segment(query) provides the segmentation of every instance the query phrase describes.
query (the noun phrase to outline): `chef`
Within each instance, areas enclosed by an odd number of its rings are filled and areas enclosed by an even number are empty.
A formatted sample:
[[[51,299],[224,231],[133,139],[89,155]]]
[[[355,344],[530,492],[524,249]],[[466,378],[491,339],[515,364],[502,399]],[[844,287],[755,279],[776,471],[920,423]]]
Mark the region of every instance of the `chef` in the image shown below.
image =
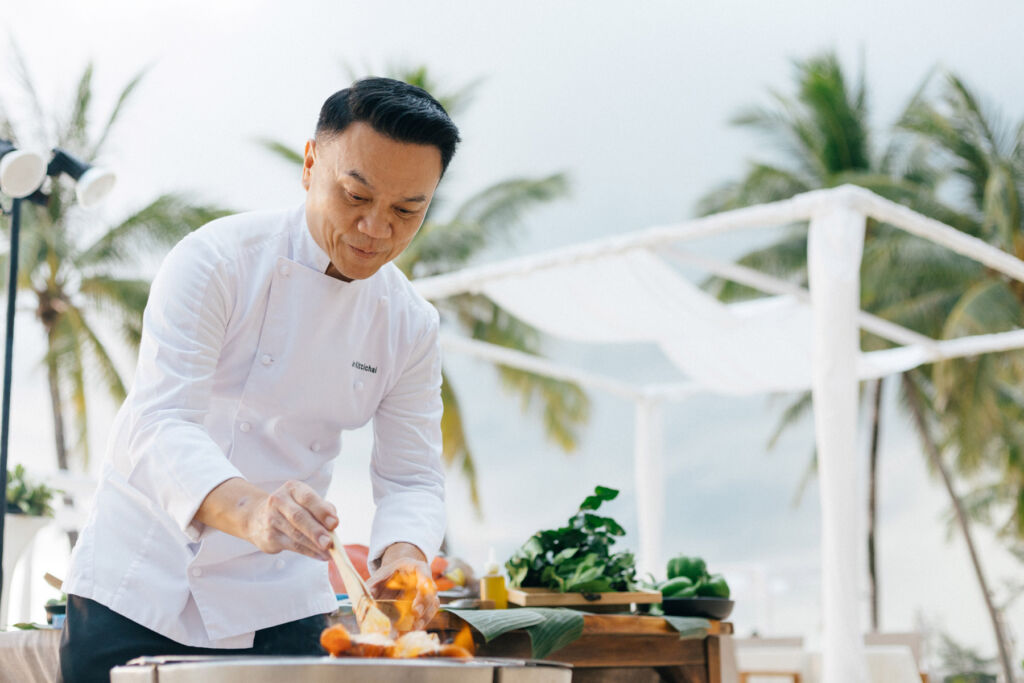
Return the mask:
[[[445,526],[440,424],[442,410],[437,311],[418,295],[392,261],[412,242],[459,140],[458,130],[440,104],[424,90],[391,79],[371,78],[332,95],[322,107],[314,138],[306,143],[302,180],[305,204],[293,210],[242,214],[216,220],[187,236],[168,254],[151,287],[133,386],[114,422],[95,502],[73,554],[67,581],[68,611],[60,648],[64,682],[107,681],[110,669],[140,655],[218,654],[316,654],[325,614],[337,607],[327,571],[329,532],[340,524],[335,507],[324,499],[343,432],[373,421],[372,486],[376,508],[370,544],[371,587],[378,595],[399,568],[431,576],[427,561],[439,549]],[[436,611],[436,597],[424,593],[414,602],[421,626]]]

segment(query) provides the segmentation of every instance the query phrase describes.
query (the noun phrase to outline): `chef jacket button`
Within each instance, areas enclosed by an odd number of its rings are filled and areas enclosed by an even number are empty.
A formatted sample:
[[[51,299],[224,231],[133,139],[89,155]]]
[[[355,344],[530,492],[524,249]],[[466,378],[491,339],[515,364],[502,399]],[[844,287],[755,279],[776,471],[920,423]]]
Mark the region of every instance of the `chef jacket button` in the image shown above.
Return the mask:
[[[314,441],[310,446],[310,450],[314,452],[319,452],[321,448],[321,446],[320,442],[316,441]]]
[[[286,264],[282,264],[279,268],[279,272],[282,276],[286,277],[290,274],[290,269],[288,265]]]
[[[382,296],[380,299],[380,303],[382,306],[386,306],[389,304],[389,300],[387,296]]]
[[[249,432],[251,428],[251,424],[248,422],[243,421],[239,425],[239,429],[240,431],[245,433]]]
[[[363,382],[361,381],[356,381],[353,386],[357,390],[361,390],[363,387]]]
[[[273,357],[268,354],[263,354],[261,358],[261,363],[266,366],[272,365],[273,361]]]
[[[278,558],[275,562],[275,567],[278,569],[283,569],[285,566],[285,560],[281,558]]]
[[[200,577],[203,573],[201,568],[197,567],[195,567],[190,570],[193,577]]]

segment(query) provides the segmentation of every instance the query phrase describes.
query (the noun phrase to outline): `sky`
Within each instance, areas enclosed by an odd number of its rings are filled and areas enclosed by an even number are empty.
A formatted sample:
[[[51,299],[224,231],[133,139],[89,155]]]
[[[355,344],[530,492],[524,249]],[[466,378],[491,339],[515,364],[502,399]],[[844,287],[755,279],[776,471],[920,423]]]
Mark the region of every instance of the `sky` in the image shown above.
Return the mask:
[[[350,74],[382,73],[392,66],[425,64],[447,88],[477,82],[472,103],[455,118],[464,139],[441,189],[437,217],[498,179],[567,173],[572,195],[529,213],[506,242],[488,249],[484,262],[686,219],[701,195],[741,173],[748,159],[773,159],[773,148],[727,122],[742,107],[767,103],[769,90],[790,91],[794,61],[834,48],[850,74],[866,71],[873,123],[888,126],[933,67],[954,69],[1012,121],[1024,114],[1019,65],[1024,64],[1024,6],[1007,0],[936,5],[932,2],[638,2],[629,4],[606,2],[303,2],[170,0],[159,4],[120,1],[0,0],[5,31],[20,47],[47,110],[64,113],[78,77],[89,60],[95,62],[96,125],[106,116],[124,83],[145,68],[146,75],[121,119],[102,160],[119,173],[119,185],[91,223],[117,220],[167,190],[238,210],[281,208],[303,201],[297,173],[255,143],[268,136],[300,149],[326,96],[347,84]],[[810,420],[796,425],[770,453],[765,446],[785,399],[699,397],[666,408],[667,507],[665,547],[703,556],[734,583],[738,632],[803,633],[813,642],[818,626],[819,562],[817,488],[811,482],[798,506],[791,503],[813,448]],[[631,405],[591,391],[592,415],[575,454],[565,455],[545,440],[535,414],[522,415],[517,399],[505,395],[491,367],[469,358],[449,357],[445,365],[461,395],[484,500],[482,520],[470,510],[465,483],[453,472],[448,490],[451,549],[479,568],[490,546],[503,558],[535,531],[563,523],[594,484],[619,486],[624,494],[608,509],[635,536]],[[907,631],[925,621],[990,654],[995,648],[963,544],[946,536],[944,491],[928,474],[908,425],[887,393],[883,432],[880,547],[884,628]],[[11,458],[43,471],[53,467],[52,428],[40,359],[42,339],[30,312],[18,317]],[[366,540],[371,505],[366,474],[369,434],[362,430],[347,435],[331,495],[353,540]],[[551,340],[547,352],[577,365],[641,380],[672,369],[646,348],[580,348]],[[18,93],[8,41],[0,39],[0,100],[27,131],[38,123]],[[978,533],[994,583],[1020,575],[1019,567],[985,533]],[[703,245],[709,253],[733,257],[768,237],[746,233]],[[91,420],[93,453],[101,454],[113,408],[97,396]],[[1024,609],[1019,602],[1007,615],[1015,634],[1024,634]],[[62,558],[37,555],[35,565],[50,563],[59,575]]]

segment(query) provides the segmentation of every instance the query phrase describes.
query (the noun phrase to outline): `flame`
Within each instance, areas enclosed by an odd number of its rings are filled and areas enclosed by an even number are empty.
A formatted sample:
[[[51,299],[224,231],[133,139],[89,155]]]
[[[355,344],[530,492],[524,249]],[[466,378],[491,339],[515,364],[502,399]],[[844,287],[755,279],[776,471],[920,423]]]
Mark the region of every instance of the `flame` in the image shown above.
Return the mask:
[[[452,644],[463,649],[471,655],[475,654],[475,645],[469,625],[466,623],[455,637]]]
[[[419,631],[411,631],[401,636],[395,640],[394,645],[389,651],[388,656],[396,658],[413,658],[436,652],[440,649],[440,642],[436,634]]]
[[[428,657],[456,658],[463,659],[472,658],[474,651],[474,644],[469,626],[464,626],[451,644],[441,644],[437,635],[423,631],[410,631],[393,640],[384,634],[376,633],[350,634],[342,624],[335,624],[324,630],[319,641],[332,657],[380,657],[406,659]]]
[[[398,615],[394,622],[394,628],[399,633],[412,631],[420,615],[414,608],[415,599],[420,595],[429,596],[436,594],[437,589],[432,579],[410,569],[401,569],[396,571],[386,584],[386,588],[398,593],[393,603]]]
[[[413,570],[400,569],[385,584],[386,589],[398,595],[393,601],[398,616],[393,625],[399,636],[392,641],[387,632],[369,632],[365,624],[362,633],[350,634],[340,623],[325,630],[321,636],[321,644],[332,656],[408,658],[427,657],[468,658],[473,657],[475,646],[470,627],[466,624],[450,644],[441,644],[437,635],[423,630],[412,630],[421,616],[414,607],[417,596],[433,596],[437,591],[434,581]]]

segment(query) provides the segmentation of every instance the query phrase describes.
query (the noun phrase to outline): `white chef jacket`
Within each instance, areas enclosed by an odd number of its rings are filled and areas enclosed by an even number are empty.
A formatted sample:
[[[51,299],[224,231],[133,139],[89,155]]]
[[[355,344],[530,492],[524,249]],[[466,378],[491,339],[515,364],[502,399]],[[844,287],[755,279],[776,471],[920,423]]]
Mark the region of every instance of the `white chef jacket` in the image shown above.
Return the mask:
[[[330,257],[311,239],[303,206],[291,211],[240,214],[214,221],[186,237],[168,254],[151,287],[133,386],[114,421],[95,502],[73,554],[64,591],[92,599],[154,631],[192,647],[251,648],[254,631],[335,609],[325,563],[290,552],[267,555],[248,542],[192,521],[198,508],[210,490],[231,477],[242,477],[270,493],[291,478],[326,494],[343,432],[375,420],[371,475],[376,510],[371,533],[370,558],[377,558],[390,543],[411,542],[430,557],[438,550],[445,527],[443,470],[440,461],[441,376],[437,313],[391,263],[369,278],[346,283],[325,275]]]

